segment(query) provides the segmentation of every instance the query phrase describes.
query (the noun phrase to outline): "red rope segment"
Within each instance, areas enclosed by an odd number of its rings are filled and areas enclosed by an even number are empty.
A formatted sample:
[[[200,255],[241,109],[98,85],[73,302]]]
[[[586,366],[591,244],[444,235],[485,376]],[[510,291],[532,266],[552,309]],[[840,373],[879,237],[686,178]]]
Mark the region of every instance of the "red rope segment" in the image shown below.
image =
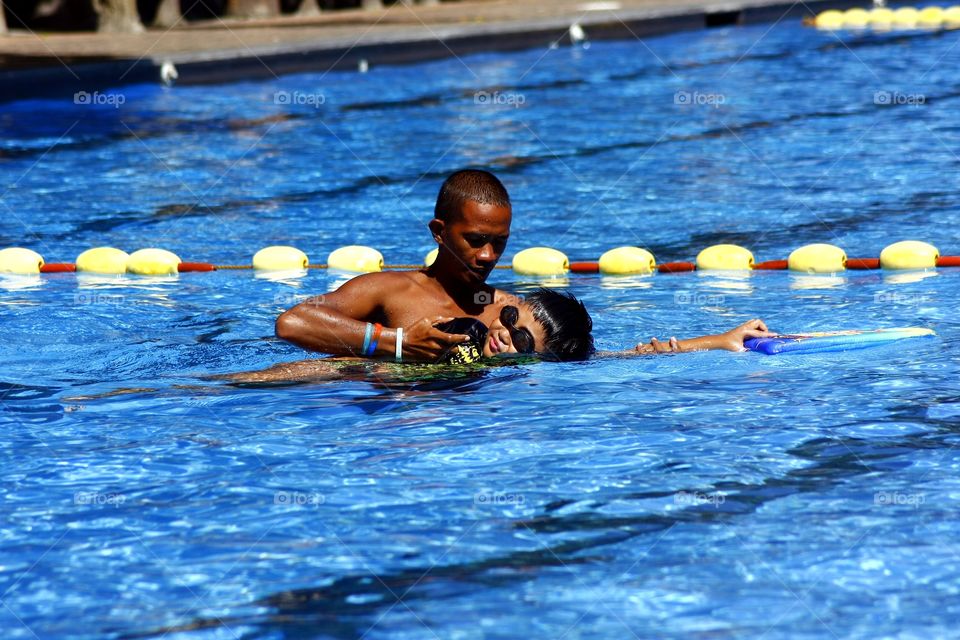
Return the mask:
[[[695,263],[689,262],[669,262],[667,263],[663,263],[658,266],[658,271],[661,273],[670,273],[691,272],[696,270],[696,266]]]
[[[960,267],[960,256],[942,256],[937,259],[936,265],[939,267]]]
[[[848,258],[846,262],[846,268],[852,270],[865,270],[880,269],[880,262],[879,258]]]
[[[573,273],[600,273],[599,264],[596,262],[572,262],[569,266],[570,271]]]
[[[772,260],[753,264],[753,270],[784,270],[788,269],[788,260]]]
[[[44,264],[40,269],[40,273],[55,273],[76,272],[76,265],[71,263],[50,263],[48,264]]]
[[[180,273],[189,272],[209,272],[217,270],[216,266],[210,263],[196,262],[181,262],[178,266],[178,270]]]

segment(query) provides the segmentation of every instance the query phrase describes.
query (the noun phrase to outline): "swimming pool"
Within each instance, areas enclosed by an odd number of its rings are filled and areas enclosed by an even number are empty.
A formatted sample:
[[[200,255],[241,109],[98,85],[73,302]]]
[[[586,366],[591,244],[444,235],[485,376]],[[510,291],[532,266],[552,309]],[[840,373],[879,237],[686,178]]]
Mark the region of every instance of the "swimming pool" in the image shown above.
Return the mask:
[[[626,347],[648,337],[718,332],[756,315],[783,331],[919,325],[936,329],[938,339],[842,354],[778,357],[722,353],[507,367],[431,380],[355,375],[341,382],[266,388],[235,387],[201,379],[206,374],[251,369],[301,357],[299,350],[270,339],[274,317],[302,295],[330,290],[342,277],[317,271],[302,279],[255,278],[248,273],[185,274],[174,280],[79,278],[71,273],[1,280],[0,453],[0,616],[6,637],[325,638],[634,637],[938,637],[956,626],[959,383],[956,307],[960,271],[920,274],[861,272],[823,278],[775,272],[612,278],[570,276],[568,286],[592,309],[600,348]],[[809,242],[835,242],[854,256],[876,256],[888,242],[917,237],[957,253],[957,33],[834,35],[783,23],[569,49],[480,56],[421,65],[215,87],[124,87],[120,108],[33,101],[2,105],[0,246],[29,245],[51,261],[69,261],[88,246],[163,246],[188,259],[237,264],[267,244],[294,244],[319,261],[334,247],[355,243],[374,245],[392,262],[419,262],[431,246],[425,227],[441,177],[464,164],[491,166],[510,189],[516,208],[509,254],[544,243],[586,260],[622,243],[646,246],[661,260],[689,260],[710,243],[736,242],[771,260]],[[523,293],[535,283],[497,271],[493,283]]]

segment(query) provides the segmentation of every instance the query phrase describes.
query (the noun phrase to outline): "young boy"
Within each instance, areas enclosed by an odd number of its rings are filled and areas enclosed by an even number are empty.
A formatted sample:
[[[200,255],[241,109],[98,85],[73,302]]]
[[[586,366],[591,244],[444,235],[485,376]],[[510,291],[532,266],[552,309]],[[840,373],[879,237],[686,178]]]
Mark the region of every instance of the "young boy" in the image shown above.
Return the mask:
[[[526,298],[521,305],[503,307],[499,317],[489,328],[482,350],[482,356],[489,357],[507,353],[536,353],[549,359],[562,360],[584,360],[594,354],[592,331],[592,320],[584,305],[571,294],[563,294],[551,289],[541,288]],[[614,355],[625,356],[715,350],[744,351],[743,342],[749,338],[774,336],[762,320],[754,319],[724,333],[681,340],[673,337],[665,344],[652,337],[651,342],[620,352],[605,352],[595,355],[606,356]]]
[[[456,319],[469,341],[453,345],[439,356],[437,363],[464,364],[480,362],[484,358],[494,358],[511,354],[535,354],[545,359],[563,361],[585,360],[595,354],[592,333],[592,320],[583,303],[570,294],[542,288],[522,299],[516,298],[501,307],[497,316],[489,326],[471,318]],[[772,335],[761,320],[754,319],[724,333],[683,340],[672,338],[665,344],[654,338],[649,342],[621,352],[601,352],[598,356],[633,356],[671,352],[675,353],[715,349],[742,351],[744,340],[751,337],[767,337]],[[342,376],[345,364],[359,362],[355,357],[306,360],[280,364],[261,371],[246,372],[215,377],[242,383],[250,383],[337,379]]]

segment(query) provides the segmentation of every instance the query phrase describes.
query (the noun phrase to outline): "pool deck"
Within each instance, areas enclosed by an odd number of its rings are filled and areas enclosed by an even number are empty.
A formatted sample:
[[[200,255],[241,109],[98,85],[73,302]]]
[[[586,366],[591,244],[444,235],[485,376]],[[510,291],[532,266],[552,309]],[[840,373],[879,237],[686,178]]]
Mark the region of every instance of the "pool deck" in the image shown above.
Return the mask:
[[[589,39],[636,39],[680,31],[732,24],[748,24],[801,18],[826,8],[841,8],[863,3],[836,1],[787,2],[780,0],[622,0],[611,2],[569,0],[471,0],[428,6],[396,5],[384,10],[350,10],[258,20],[216,20],[199,23],[180,22],[169,29],[151,29],[139,34],[53,33],[14,31],[0,36],[0,100],[111,87],[134,82],[160,82],[173,64],[179,84],[194,84],[270,78],[286,73],[355,69],[360,65],[401,64],[486,51],[504,51],[569,44],[569,26],[579,23]]]

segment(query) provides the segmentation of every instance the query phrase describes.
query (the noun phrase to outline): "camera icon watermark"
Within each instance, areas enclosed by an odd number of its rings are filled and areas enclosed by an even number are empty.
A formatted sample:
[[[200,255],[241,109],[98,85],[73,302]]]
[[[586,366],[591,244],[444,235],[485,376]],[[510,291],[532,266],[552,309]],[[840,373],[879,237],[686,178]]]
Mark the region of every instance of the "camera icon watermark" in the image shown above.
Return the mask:
[[[925,94],[915,93],[904,93],[897,91],[875,91],[873,95],[873,104],[880,106],[909,106],[918,107],[926,103],[926,99]]]
[[[705,93],[701,92],[680,90],[675,93],[673,99],[674,104],[680,106],[709,106],[717,109],[728,101],[725,94],[719,93]]]
[[[683,506],[693,506],[712,505],[715,509],[726,502],[726,495],[722,492],[706,493],[695,491],[691,492],[685,491],[680,491],[674,495],[674,503]]]
[[[273,501],[275,505],[300,508],[301,507],[317,507],[326,503],[326,499],[325,495],[315,492],[285,491],[275,491]]]
[[[90,92],[80,91],[73,94],[73,102],[78,105],[95,106],[111,106],[118,109],[126,102],[126,98],[124,94],[120,93],[102,93],[98,91]]]
[[[491,292],[481,291],[474,294],[474,304],[481,305],[488,305],[493,303],[493,295]]]
[[[126,502],[126,497],[123,493],[111,492],[103,493],[96,491],[91,491],[87,492],[75,492],[73,498],[74,505],[89,506],[112,506],[117,508]]]
[[[725,296],[721,294],[708,294],[683,291],[677,291],[674,295],[674,304],[681,305],[718,306],[724,304],[725,300]]]
[[[897,491],[879,491],[874,494],[874,504],[877,506],[909,506],[916,509],[925,503],[925,493],[909,493]]]
[[[327,102],[324,93],[313,93],[297,91],[290,92],[286,91],[276,91],[273,96],[273,104],[287,106],[287,105],[308,106],[318,109]]]
[[[515,108],[521,108],[526,102],[526,97],[524,94],[515,92],[502,92],[496,91],[492,92],[484,91],[478,91],[474,93],[474,104],[484,106],[507,106]]]

